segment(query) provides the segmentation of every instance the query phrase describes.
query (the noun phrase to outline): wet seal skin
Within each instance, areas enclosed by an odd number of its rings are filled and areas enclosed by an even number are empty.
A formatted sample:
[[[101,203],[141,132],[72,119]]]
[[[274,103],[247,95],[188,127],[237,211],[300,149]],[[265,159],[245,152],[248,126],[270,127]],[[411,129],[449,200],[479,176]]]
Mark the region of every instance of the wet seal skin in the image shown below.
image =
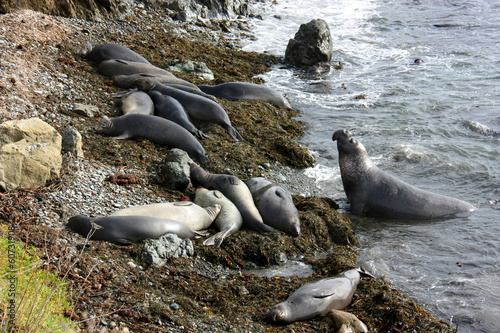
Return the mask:
[[[473,205],[461,200],[433,193],[419,189],[396,178],[378,168],[369,157],[365,148],[360,142],[354,139],[348,130],[337,130],[333,135],[332,140],[337,142],[341,175],[345,193],[351,204],[350,211],[355,214],[377,217],[405,219],[428,219],[452,217],[458,214],[468,215],[477,209]]]

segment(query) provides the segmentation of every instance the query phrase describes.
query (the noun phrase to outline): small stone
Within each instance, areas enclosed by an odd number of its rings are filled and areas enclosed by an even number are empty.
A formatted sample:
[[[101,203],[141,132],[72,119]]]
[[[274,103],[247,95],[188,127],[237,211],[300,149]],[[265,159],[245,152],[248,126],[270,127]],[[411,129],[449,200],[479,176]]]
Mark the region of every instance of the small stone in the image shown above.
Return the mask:
[[[74,112],[80,115],[91,118],[95,116],[95,115],[99,113],[99,108],[93,105],[82,104],[80,103],[75,103],[73,107],[73,112]]]
[[[136,264],[131,261],[127,262],[127,263],[129,266],[130,267],[133,269],[137,267]]]
[[[171,309],[174,310],[178,310],[180,307],[178,304],[174,303],[173,302],[170,306]]]

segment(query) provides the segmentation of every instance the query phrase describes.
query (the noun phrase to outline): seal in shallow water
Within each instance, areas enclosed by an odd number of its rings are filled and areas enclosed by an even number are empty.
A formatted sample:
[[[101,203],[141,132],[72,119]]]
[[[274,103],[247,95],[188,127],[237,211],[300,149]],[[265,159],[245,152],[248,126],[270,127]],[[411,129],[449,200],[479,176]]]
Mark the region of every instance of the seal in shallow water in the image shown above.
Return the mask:
[[[211,95],[233,101],[236,100],[250,100],[268,102],[287,109],[292,109],[287,99],[271,88],[257,84],[245,82],[229,82],[216,85],[197,85],[202,91]]]
[[[300,220],[298,211],[294,204],[290,193],[278,185],[262,177],[255,177],[244,181],[251,193],[255,203],[263,219],[264,223],[291,236],[296,237],[300,235]]]
[[[391,218],[428,219],[453,216],[462,213],[470,213],[476,210],[474,206],[464,201],[433,193],[419,189],[392,176],[378,168],[369,157],[364,146],[358,141],[354,139],[348,130],[338,130],[333,135],[332,140],[337,142],[340,169],[344,190],[351,205],[350,209],[352,213],[369,216]]]
[[[272,307],[269,313],[272,321],[279,323],[288,324],[313,318],[321,314],[325,314],[332,309],[340,310],[346,308],[350,303],[360,281],[362,269],[352,269],[330,278],[326,278],[305,284],[295,291],[287,300]]]
[[[177,124],[169,120],[159,117],[151,115],[135,114],[129,114],[114,118],[109,118],[105,116],[100,120],[95,128],[96,133],[110,136],[116,139],[139,138],[144,138],[168,148],[178,148],[184,151],[205,165],[206,161],[206,154],[204,149],[194,136],[184,128]]]
[[[217,227],[220,231],[205,240],[202,244],[209,246],[219,247],[225,238],[237,232],[241,228],[243,221],[242,217],[237,207],[218,190],[209,190],[201,186],[196,189],[194,202],[202,207],[206,207],[214,204],[218,204],[221,206],[221,210],[214,222]]]
[[[231,200],[241,213],[243,220],[243,225],[247,228],[256,231],[272,232],[275,230],[272,227],[265,225],[259,212],[254,203],[251,193],[245,183],[235,176],[223,174],[212,174],[205,171],[205,170],[194,163],[191,163],[190,168],[190,177],[194,187],[201,186],[211,190],[218,190],[230,200]]]
[[[144,216],[113,216],[93,218],[82,215],[78,215],[69,219],[68,226],[70,229],[84,237],[89,236],[89,239],[94,240],[108,241],[118,245],[126,245],[152,238],[157,238],[167,233],[174,233],[181,238],[195,238],[198,234],[186,225],[178,221],[160,218]]]
[[[181,201],[177,202],[160,203],[144,205],[134,206],[118,210],[111,214],[110,216],[129,216],[136,215],[175,220],[184,224],[196,231],[203,230],[209,227],[215,219],[221,210],[221,206],[218,204],[212,204],[211,206],[204,208],[190,201]]]
[[[134,82],[135,86],[141,90],[146,92],[157,91],[165,95],[171,96],[180,102],[189,116],[194,119],[202,121],[217,123],[223,127],[234,139],[238,141],[242,139],[241,134],[232,126],[227,112],[217,103],[207,98],[162,84],[152,79],[146,78],[139,79]]]

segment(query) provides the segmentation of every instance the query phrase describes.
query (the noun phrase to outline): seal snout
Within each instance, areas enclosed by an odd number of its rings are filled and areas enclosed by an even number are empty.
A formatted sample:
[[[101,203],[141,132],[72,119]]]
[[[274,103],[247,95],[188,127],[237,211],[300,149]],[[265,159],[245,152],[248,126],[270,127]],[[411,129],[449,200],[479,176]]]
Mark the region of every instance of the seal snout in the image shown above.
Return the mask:
[[[352,136],[351,132],[345,129],[343,129],[335,131],[332,137],[332,141],[341,141],[345,142],[346,141],[350,138],[352,138]]]

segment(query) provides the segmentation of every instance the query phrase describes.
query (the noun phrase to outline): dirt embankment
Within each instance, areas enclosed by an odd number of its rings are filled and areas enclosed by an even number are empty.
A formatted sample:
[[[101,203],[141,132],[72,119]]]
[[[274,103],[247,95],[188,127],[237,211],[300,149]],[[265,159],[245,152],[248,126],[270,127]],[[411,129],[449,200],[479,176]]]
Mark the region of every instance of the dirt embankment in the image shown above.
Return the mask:
[[[82,118],[72,112],[72,105],[77,102],[99,106],[101,115],[115,116],[119,114],[109,95],[117,91],[109,79],[99,76],[91,65],[78,56],[77,51],[86,41],[119,43],[130,47],[161,67],[166,67],[177,59],[203,61],[216,75],[215,83],[231,81],[254,81],[254,76],[267,70],[281,60],[265,55],[238,51],[233,45],[232,35],[221,32],[217,22],[185,24],[166,19],[163,12],[138,7],[126,21],[93,22],[51,16],[29,11],[0,15],[0,49],[2,56],[0,71],[0,121],[38,116],[61,131],[71,124],[81,132],[84,138],[85,163],[66,155],[63,175],[45,188],[17,190],[0,195],[0,216],[4,224],[15,223],[17,239],[40,248],[49,267],[67,276],[73,307],[64,313],[74,320],[85,320],[78,329],[91,331],[113,328],[138,332],[327,332],[328,327],[324,319],[320,318],[283,327],[270,324],[265,314],[271,306],[284,300],[304,282],[337,274],[356,265],[356,237],[348,217],[337,212],[335,202],[325,198],[293,196],[301,217],[302,233],[297,239],[281,234],[259,234],[243,230],[225,240],[219,249],[202,246],[202,240],[194,240],[195,257],[191,258],[173,258],[162,268],[148,267],[139,260],[143,244],[121,247],[103,242],[85,242],[81,237],[65,230],[63,226],[72,214],[92,211],[94,205],[117,207],[118,199],[133,203],[193,198],[193,188],[184,193],[166,190],[156,174],[166,149],[144,140],[115,140],[97,135],[92,131],[98,119]],[[221,127],[209,124],[197,124],[211,139],[202,142],[211,162],[208,171],[215,173],[231,173],[243,179],[267,174],[264,166],[280,164],[302,168],[312,165],[313,161],[307,150],[293,140],[304,132],[302,124],[294,119],[300,114],[265,103],[221,101],[233,124],[244,137],[243,142],[234,142]],[[411,300],[381,279],[363,279],[348,310],[358,316],[373,332],[453,331],[449,324],[438,321]],[[307,277],[260,277],[244,273],[245,269],[275,265],[283,255],[310,264],[315,273]],[[121,172],[135,173],[141,184],[120,186],[104,178],[96,184],[97,175]],[[198,84],[204,82],[196,76],[178,74],[183,78]],[[72,202],[67,201],[67,192],[84,199]],[[89,204],[91,197],[97,197],[102,202]]]

